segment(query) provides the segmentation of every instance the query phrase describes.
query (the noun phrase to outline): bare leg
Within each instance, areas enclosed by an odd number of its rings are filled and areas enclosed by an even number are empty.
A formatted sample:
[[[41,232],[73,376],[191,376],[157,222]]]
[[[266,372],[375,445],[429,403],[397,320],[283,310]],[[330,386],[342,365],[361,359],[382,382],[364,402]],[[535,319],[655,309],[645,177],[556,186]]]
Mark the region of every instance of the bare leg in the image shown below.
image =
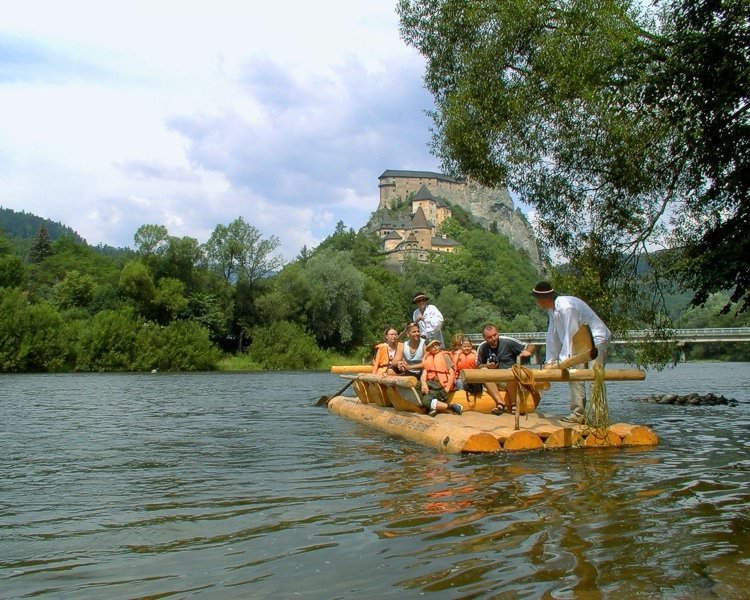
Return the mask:
[[[485,389],[494,401],[496,406],[497,407],[503,410],[507,410],[508,406],[501,397],[499,391],[497,384],[491,382],[487,382],[483,384]]]

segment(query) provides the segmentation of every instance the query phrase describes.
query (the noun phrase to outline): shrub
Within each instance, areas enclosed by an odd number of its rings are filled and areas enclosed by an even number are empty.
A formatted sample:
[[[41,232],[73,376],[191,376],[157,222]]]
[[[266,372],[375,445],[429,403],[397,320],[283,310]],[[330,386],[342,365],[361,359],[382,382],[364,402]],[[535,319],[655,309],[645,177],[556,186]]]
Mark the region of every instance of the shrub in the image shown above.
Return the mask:
[[[251,359],[265,369],[270,370],[296,370],[317,368],[324,360],[324,354],[316,345],[314,336],[295,323],[280,322],[269,326],[257,327],[252,330],[252,340],[248,352]]]

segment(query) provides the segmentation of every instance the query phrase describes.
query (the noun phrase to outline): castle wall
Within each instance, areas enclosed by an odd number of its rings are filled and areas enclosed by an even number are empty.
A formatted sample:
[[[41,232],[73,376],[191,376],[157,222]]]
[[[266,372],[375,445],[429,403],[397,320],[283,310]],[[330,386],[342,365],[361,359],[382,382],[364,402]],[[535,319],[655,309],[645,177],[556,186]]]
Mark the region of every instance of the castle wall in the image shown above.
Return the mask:
[[[415,177],[386,176],[379,178],[380,200],[378,209],[390,208],[396,200],[406,201],[410,194],[415,194],[424,184],[434,196],[441,196],[453,202],[452,198],[464,195],[463,191],[467,184],[463,182],[444,180],[434,176]]]
[[[397,200],[404,201],[411,195],[416,194],[423,184],[435,198],[442,198],[451,204],[459,206],[471,214],[488,230],[494,227],[498,232],[507,236],[516,247],[526,251],[533,263],[542,266],[538,245],[528,221],[516,208],[506,187],[488,188],[480,185],[471,180],[457,180],[438,173],[422,171],[408,171],[386,170],[379,179],[380,198],[379,209],[390,208]],[[442,214],[435,204],[430,202],[418,202],[430,223],[437,227],[450,213]],[[432,243],[428,240],[425,247],[430,248]]]

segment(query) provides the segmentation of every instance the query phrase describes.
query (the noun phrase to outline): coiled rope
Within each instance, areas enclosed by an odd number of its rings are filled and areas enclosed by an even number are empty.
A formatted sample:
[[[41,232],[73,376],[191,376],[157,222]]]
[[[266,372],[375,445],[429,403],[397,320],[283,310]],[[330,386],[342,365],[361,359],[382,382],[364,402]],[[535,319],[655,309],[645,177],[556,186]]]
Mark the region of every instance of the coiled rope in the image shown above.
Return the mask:
[[[603,366],[595,363],[593,366],[594,376],[594,380],[592,384],[591,396],[590,400],[587,404],[584,416],[584,423],[590,430],[590,435],[595,435],[603,438],[607,438],[610,423],[609,420],[605,381],[605,370]]]
[[[514,364],[511,368],[514,377],[522,392],[522,407],[526,415],[538,406],[540,399],[540,395],[537,389],[533,370],[519,364]]]

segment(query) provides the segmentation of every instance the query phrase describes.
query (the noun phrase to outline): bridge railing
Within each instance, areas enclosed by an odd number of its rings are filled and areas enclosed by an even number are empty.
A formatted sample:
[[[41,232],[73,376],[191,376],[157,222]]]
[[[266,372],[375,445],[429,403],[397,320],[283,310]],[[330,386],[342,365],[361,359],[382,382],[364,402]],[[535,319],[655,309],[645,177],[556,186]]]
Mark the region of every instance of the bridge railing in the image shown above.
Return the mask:
[[[660,334],[659,341],[698,342],[750,342],[750,327],[739,327],[737,328],[694,328],[665,330],[666,337]],[[654,338],[654,331],[650,329],[642,329],[640,330],[629,330],[622,336],[615,336],[611,342],[615,344],[624,344],[638,342]],[[516,338],[520,341],[537,345],[546,345],[546,331],[533,331],[531,332],[501,332],[501,336]],[[475,345],[484,339],[480,333],[467,334]]]

